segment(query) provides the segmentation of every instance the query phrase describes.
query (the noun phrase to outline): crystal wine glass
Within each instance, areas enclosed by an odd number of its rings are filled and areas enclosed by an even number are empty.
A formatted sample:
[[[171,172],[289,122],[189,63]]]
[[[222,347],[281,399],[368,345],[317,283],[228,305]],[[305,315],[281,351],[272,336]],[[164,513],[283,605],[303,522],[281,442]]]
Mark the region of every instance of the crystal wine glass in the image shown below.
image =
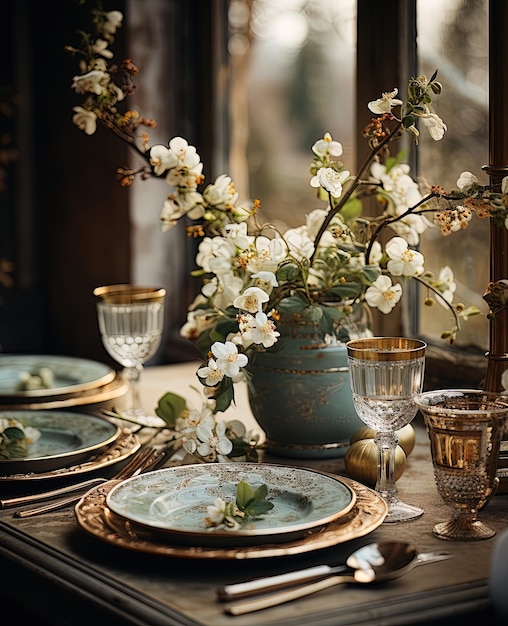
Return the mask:
[[[424,509],[402,502],[398,499],[394,473],[395,454],[398,441],[397,431],[411,422],[418,410],[414,400],[415,395],[422,392],[426,343],[416,339],[396,337],[373,337],[352,340],[347,343],[348,362],[353,403],[360,419],[368,426],[376,431],[375,441],[378,449],[378,476],[375,488],[388,503],[388,512],[384,522],[398,522],[412,520],[422,515]]]
[[[435,524],[433,534],[439,538],[459,541],[487,539],[495,535],[495,531],[477,519],[478,510],[485,506],[495,491],[499,480],[496,475],[499,458],[500,443],[506,428],[508,416],[508,396],[497,393],[478,390],[448,389],[427,392],[417,395],[414,400],[423,415],[430,442],[436,486],[445,503],[452,507],[453,513],[450,520]]]
[[[129,385],[129,394],[123,414],[129,418],[136,419],[145,416],[139,397],[139,383],[144,364],[156,354],[161,342],[164,323],[164,301],[166,292],[164,288],[147,287],[128,284],[119,284],[97,287],[92,293],[98,298],[97,307],[97,317],[103,345],[110,356],[124,368],[123,374]]]

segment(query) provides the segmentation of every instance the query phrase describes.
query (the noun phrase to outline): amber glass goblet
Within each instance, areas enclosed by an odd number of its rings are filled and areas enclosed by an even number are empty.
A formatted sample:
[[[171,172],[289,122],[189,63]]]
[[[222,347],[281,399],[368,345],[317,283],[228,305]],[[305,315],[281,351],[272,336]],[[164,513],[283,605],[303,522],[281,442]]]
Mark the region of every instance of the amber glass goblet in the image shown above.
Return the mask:
[[[447,389],[426,392],[416,396],[415,401],[423,415],[430,441],[435,480],[438,491],[445,503],[452,508],[452,519],[436,524],[433,529],[433,534],[441,539],[465,541],[486,539],[494,536],[496,532],[478,519],[478,511],[485,506],[496,489],[499,480],[496,476],[501,441],[506,427],[508,416],[508,397],[499,393],[476,390]]]

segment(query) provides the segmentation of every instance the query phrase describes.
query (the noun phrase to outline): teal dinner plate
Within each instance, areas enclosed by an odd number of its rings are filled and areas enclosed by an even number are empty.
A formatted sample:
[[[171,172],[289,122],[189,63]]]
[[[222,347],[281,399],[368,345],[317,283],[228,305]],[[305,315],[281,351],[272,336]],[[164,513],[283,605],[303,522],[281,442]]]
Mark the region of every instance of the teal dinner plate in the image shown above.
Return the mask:
[[[288,541],[316,531],[324,525],[343,516],[353,508],[356,499],[355,492],[338,477],[312,470],[280,465],[231,462],[188,465],[161,469],[128,479],[118,484],[107,495],[107,506],[111,511],[143,530],[156,533],[162,539],[167,538],[174,542],[197,546],[229,546]],[[254,489],[264,484],[268,487],[266,499],[274,504],[273,508],[259,519],[254,519],[234,530],[206,527],[207,505],[213,505],[217,498],[234,503],[238,481],[245,481]]]
[[[81,463],[91,456],[114,442],[119,436],[121,429],[106,418],[82,413],[46,410],[36,411],[9,410],[0,412],[0,418],[15,419],[24,426],[30,426],[39,430],[41,434],[39,439],[33,443],[28,445],[27,456],[20,458],[0,459],[0,475],[6,475],[31,472],[35,473],[46,472]]]
[[[31,398],[50,397],[78,392],[98,387],[112,381],[115,377],[115,371],[107,365],[91,360],[65,356],[0,354],[0,399],[11,398]],[[54,379],[51,387],[25,390],[19,389],[19,385],[22,375],[26,372],[33,373],[39,371],[43,366],[50,369]]]

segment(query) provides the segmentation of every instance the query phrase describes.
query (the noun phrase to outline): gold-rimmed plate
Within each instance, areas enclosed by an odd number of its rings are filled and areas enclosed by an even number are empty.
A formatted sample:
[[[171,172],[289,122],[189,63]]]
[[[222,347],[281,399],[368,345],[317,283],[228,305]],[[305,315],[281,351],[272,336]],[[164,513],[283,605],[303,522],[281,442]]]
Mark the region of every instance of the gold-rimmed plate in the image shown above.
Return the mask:
[[[78,408],[87,412],[98,412],[104,409],[112,410],[117,404],[122,402],[122,398],[127,394],[129,388],[127,383],[120,375],[116,375],[116,377],[110,382],[95,388],[87,389],[80,392],[69,394],[62,394],[51,396],[42,396],[35,398],[12,398],[6,399],[0,397],[0,410],[4,411],[11,410],[19,410],[68,409]]]
[[[24,355],[0,354],[0,396],[1,400],[16,398],[46,398],[66,394],[74,393],[102,386],[112,381],[115,377],[115,372],[112,368],[105,364],[91,360],[72,357],[47,355]],[[53,381],[49,388],[26,389],[19,389],[21,379],[24,373],[36,373],[43,367],[48,368],[52,373]]]
[[[17,473],[0,475],[0,487],[3,485],[21,485],[27,481],[29,484],[34,483],[64,479],[80,478],[84,475],[104,469],[123,461],[127,459],[135,453],[141,446],[140,442],[135,434],[128,430],[123,430],[115,441],[111,445],[89,458],[85,462],[60,468],[52,471]]]
[[[91,490],[80,499],[75,508],[76,519],[82,530],[99,540],[111,545],[135,552],[188,559],[208,559],[237,560],[258,559],[298,555],[327,548],[359,538],[371,533],[382,524],[388,510],[387,504],[378,493],[362,484],[342,476],[341,480],[355,492],[355,505],[347,514],[324,526],[314,533],[310,532],[302,537],[283,543],[236,547],[232,548],[216,547],[188,546],[173,544],[169,541],[162,542],[150,535],[133,528],[129,522],[111,512],[106,504],[107,495],[117,482],[111,481]]]
[[[11,411],[0,411],[0,420],[13,420],[25,427],[30,427],[37,430],[40,436],[27,446],[26,455],[18,458],[0,459],[0,474],[6,474],[49,471],[85,461],[95,453],[113,443],[120,434],[120,427],[107,418],[95,415],[75,412],[43,410],[37,411],[9,410]]]
[[[188,545],[215,546],[226,547],[271,542],[284,542],[301,536],[347,514],[354,507],[356,496],[354,491],[339,478],[311,469],[263,463],[209,463],[169,467],[130,478],[117,485],[108,493],[107,506],[115,514],[148,531],[155,532],[161,539]],[[237,485],[241,481],[248,483],[254,490],[263,485],[268,489],[266,498],[274,507],[262,516],[248,521],[237,528],[206,527],[207,508],[219,498],[226,502],[235,502]]]

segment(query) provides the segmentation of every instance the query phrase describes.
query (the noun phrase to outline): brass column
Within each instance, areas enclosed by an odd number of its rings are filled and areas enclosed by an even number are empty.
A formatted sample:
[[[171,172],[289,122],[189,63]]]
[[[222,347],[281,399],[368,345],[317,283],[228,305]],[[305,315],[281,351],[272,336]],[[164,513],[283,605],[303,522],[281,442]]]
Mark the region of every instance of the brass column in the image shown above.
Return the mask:
[[[506,72],[508,68],[508,39],[505,34],[508,27],[508,2],[497,0],[489,0],[489,7],[489,165],[483,169],[489,174],[492,185],[498,183],[508,174],[508,81],[506,81]],[[508,366],[508,309],[504,308],[498,312],[490,323],[489,351],[485,354],[488,360],[485,386],[485,390],[502,391],[501,375]],[[490,241],[490,282],[508,279],[508,229],[491,224]]]

